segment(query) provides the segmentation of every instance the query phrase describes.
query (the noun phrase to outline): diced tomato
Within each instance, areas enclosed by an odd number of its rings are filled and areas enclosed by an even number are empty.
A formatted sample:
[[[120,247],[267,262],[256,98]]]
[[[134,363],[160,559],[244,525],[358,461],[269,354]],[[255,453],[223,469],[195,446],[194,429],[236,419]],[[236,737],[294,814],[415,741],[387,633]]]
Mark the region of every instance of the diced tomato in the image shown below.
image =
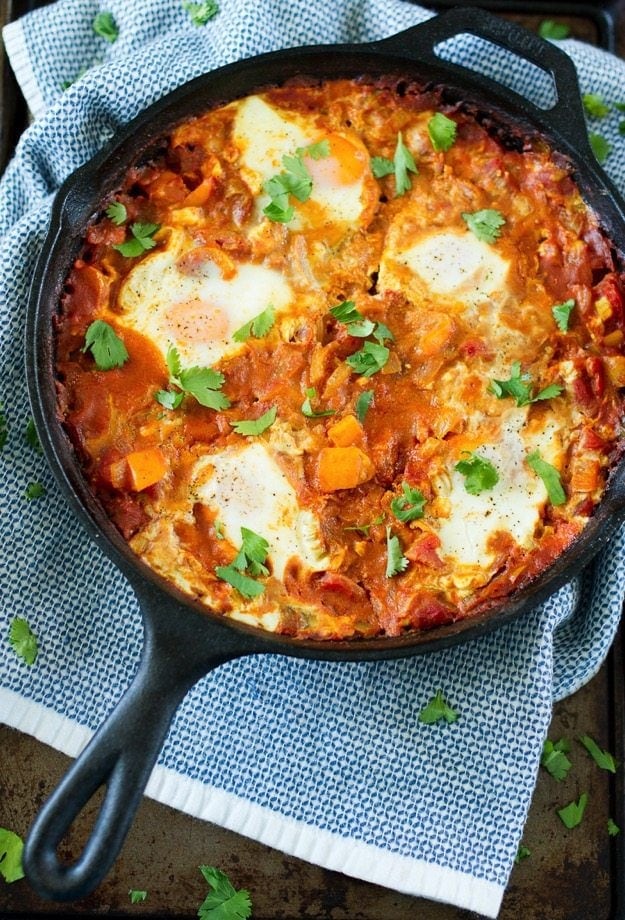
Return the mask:
[[[421,563],[432,568],[440,569],[445,567],[445,563],[441,559],[438,554],[438,550],[441,544],[440,540],[436,534],[429,532],[424,532],[419,535],[406,550],[404,554],[410,561]]]

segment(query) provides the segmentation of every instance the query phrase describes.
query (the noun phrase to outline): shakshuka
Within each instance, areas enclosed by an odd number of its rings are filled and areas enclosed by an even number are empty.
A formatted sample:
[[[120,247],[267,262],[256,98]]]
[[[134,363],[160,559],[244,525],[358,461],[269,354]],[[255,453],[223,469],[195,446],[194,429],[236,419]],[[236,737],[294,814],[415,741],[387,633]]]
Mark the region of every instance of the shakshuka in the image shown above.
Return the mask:
[[[59,410],[93,491],[135,554],[169,582],[218,613],[283,635],[331,640],[402,634],[473,616],[535,579],[577,538],[595,509],[622,449],[625,279],[617,251],[580,195],[569,164],[540,137],[509,132],[468,104],[449,103],[442,91],[388,78],[304,81],[260,91],[183,122],[142,155],[91,221],[63,289],[56,333]]]

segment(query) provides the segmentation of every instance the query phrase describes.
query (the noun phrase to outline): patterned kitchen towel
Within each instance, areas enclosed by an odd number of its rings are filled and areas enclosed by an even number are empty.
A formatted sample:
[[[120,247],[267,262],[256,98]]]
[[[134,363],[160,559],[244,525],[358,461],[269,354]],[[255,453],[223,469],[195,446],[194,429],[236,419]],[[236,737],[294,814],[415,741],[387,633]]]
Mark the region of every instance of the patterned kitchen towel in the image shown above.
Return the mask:
[[[407,893],[446,901],[492,917],[497,915],[529,807],[553,701],[574,691],[597,672],[617,628],[625,584],[625,533],[621,530],[593,566],[521,621],[465,645],[416,658],[389,662],[333,664],[271,656],[235,660],[201,679],[180,707],[146,792],[154,798],[315,863]],[[29,282],[46,229],[52,198],[61,181],[105,144],[118,126],[177,85],[219,65],[263,51],[294,45],[379,39],[424,20],[432,14],[401,0],[338,0],[334,3],[306,4],[285,0],[220,0],[220,12],[204,25],[195,25],[180,0],[60,0],[7,27],[4,36],[10,59],[36,119],[24,136],[0,186],[0,397],[8,425],[8,440],[0,455],[0,624],[4,653],[0,658],[0,719],[75,757],[129,684],[137,665],[142,638],[141,618],[131,589],[71,516],[43,460],[23,439],[29,414],[22,362],[23,322]],[[544,94],[534,69],[470,37],[451,41],[448,54],[532,94]],[[625,65],[608,54],[568,40],[562,44],[578,66],[583,89],[622,102]],[[8,649],[8,624],[15,615],[26,617],[39,638],[39,656],[28,668]],[[625,144],[613,115],[600,126],[613,148],[606,167],[625,192]],[[423,725],[417,715],[439,687],[460,715],[454,724]],[[111,11],[120,31],[112,44],[92,31],[93,18],[101,9]],[[37,480],[45,486],[45,495],[35,502],[23,498],[27,483]]]

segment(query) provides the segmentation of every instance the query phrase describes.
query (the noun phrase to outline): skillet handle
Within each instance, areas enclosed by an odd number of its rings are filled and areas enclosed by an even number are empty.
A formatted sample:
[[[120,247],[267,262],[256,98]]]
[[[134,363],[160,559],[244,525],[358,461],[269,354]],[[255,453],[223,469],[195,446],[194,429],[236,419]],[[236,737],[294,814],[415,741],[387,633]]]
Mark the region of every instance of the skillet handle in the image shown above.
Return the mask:
[[[197,625],[189,621],[189,612],[179,620],[176,609],[149,610],[146,617],[145,595],[143,601],[146,635],[141,661],[133,682],[109,717],[69,770],[37,816],[25,844],[23,862],[26,877],[40,896],[51,900],[67,901],[83,897],[94,889],[104,877],[120,851],[176,709],[189,688],[209,670],[231,659],[256,650],[217,632],[216,643],[197,641]],[[56,849],[76,818],[98,789],[104,785],[106,789],[102,805],[83,851],[74,863],[64,864],[60,860]]]
[[[436,52],[436,46],[463,33],[468,33],[490,42],[535,65],[552,78],[556,96],[553,107],[543,108],[473,68],[469,62],[461,65],[444,60],[446,73],[454,72],[464,81],[469,71],[473,83],[477,83],[487,92],[505,96],[513,96],[515,105],[524,109],[531,118],[541,120],[548,131],[558,133],[580,154],[594,157],[589,143],[576,69],[572,61],[564,51],[522,26],[489,13],[483,9],[456,7],[399,34],[375,43],[376,47],[440,67],[442,59]]]

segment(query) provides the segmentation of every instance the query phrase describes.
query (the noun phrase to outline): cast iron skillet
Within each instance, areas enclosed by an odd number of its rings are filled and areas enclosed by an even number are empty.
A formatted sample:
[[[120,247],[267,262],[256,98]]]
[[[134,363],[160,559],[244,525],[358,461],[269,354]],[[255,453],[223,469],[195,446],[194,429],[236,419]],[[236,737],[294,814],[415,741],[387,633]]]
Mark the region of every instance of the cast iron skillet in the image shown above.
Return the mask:
[[[25,844],[24,865],[28,880],[43,897],[66,901],[86,895],[102,880],[119,852],[176,708],[189,688],[208,671],[231,659],[250,654],[273,653],[335,661],[392,659],[440,648],[484,634],[529,610],[569,579],[601,549],[625,513],[625,462],[618,463],[604,498],[581,537],[547,572],[511,599],[478,616],[416,634],[351,642],[302,641],[273,635],[218,616],[176,590],[136,558],[88,489],[57,414],[52,327],[64,279],[77,253],[84,228],[106,195],[117,188],[129,164],[175,124],[188,116],[270,84],[303,74],[319,77],[396,74],[447,86],[446,97],[473,100],[481,113],[493,114],[499,123],[518,133],[545,135],[556,149],[571,159],[580,188],[613,241],[625,241],[625,208],[616,190],[598,166],[589,146],[574,65],[563,52],[522,28],[477,10],[457,9],[383,41],[360,45],[306,47],[270,53],[229,65],[187,83],[141,113],[120,132],[103,152],[72,175],[60,189],[54,206],[50,230],[37,266],[28,310],[26,364],[35,423],[50,464],[69,503],[93,539],[127,576],[138,597],[143,614],[145,641],[139,669],[130,688],[43,807]],[[437,44],[464,31],[477,35],[532,62],[553,78],[557,99],[555,105],[546,111],[483,75],[441,60],[436,51]],[[91,796],[104,784],[107,790],[91,836],[78,860],[69,866],[60,863],[56,851],[60,841]]]

